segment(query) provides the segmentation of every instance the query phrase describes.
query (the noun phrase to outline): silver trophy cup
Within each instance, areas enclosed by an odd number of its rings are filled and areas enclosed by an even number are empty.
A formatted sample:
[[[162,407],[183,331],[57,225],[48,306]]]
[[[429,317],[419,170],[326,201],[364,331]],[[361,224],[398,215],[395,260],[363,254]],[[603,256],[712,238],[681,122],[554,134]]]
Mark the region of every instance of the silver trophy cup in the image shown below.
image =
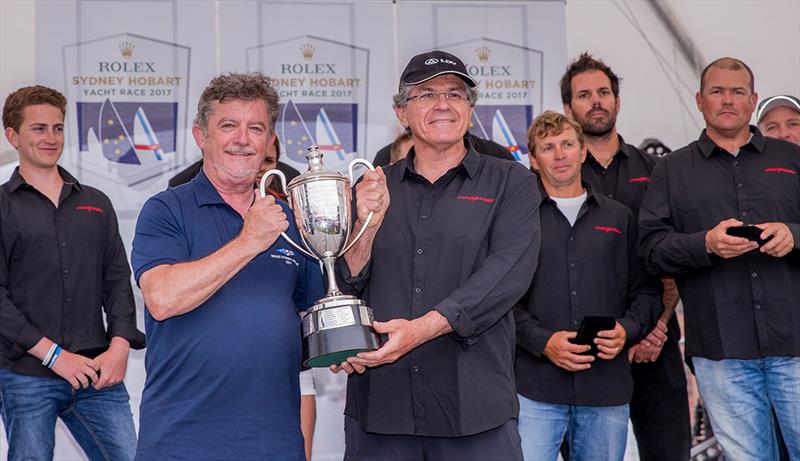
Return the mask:
[[[328,288],[327,294],[308,310],[302,321],[302,330],[304,345],[304,365],[308,367],[326,367],[332,364],[339,364],[359,352],[377,350],[381,345],[379,337],[372,328],[373,312],[361,299],[341,294],[335,279],[334,266],[336,259],[344,254],[362,235],[372,217],[372,212],[357,236],[349,242],[352,215],[351,188],[354,166],[361,164],[374,171],[373,165],[365,159],[355,159],[348,166],[349,178],[338,172],[324,171],[322,161],[323,153],[313,144],[307,151],[308,171],[292,180],[287,186],[284,174],[277,169],[268,171],[262,178],[260,185],[261,197],[265,196],[268,179],[273,176],[277,176],[292,208],[302,242],[301,247],[283,232],[282,237],[300,251],[311,257],[322,261]]]

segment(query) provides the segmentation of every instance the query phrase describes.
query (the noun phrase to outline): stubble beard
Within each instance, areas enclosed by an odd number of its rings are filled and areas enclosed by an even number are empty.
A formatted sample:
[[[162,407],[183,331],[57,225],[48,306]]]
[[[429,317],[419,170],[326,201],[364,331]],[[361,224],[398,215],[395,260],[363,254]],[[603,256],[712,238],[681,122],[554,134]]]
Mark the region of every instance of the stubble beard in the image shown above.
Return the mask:
[[[594,138],[605,138],[609,136],[614,129],[616,124],[616,115],[608,111],[608,118],[605,120],[599,120],[595,122],[591,121],[589,118],[579,121],[584,135]]]

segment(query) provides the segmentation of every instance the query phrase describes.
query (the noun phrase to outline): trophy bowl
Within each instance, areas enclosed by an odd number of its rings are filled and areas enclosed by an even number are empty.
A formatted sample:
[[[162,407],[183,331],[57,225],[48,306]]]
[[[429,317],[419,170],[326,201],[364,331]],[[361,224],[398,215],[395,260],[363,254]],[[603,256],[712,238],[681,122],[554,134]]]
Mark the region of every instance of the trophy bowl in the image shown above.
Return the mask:
[[[339,290],[335,279],[334,264],[362,235],[372,217],[372,212],[357,235],[349,242],[352,220],[352,195],[351,188],[354,166],[361,164],[374,171],[372,164],[363,159],[353,160],[349,166],[349,177],[337,172],[323,171],[322,155],[317,146],[312,145],[307,149],[308,171],[292,180],[287,186],[284,174],[278,170],[271,170],[262,177],[260,190],[262,197],[266,194],[267,179],[274,175],[279,177],[295,217],[302,245],[296,243],[283,232],[282,237],[299,250],[310,257],[322,261],[328,289],[326,295],[306,311],[302,323],[304,367],[326,367],[332,364],[339,364],[360,352],[376,350],[382,345],[380,339],[371,326],[374,319],[372,309],[363,301],[353,296],[345,295]]]

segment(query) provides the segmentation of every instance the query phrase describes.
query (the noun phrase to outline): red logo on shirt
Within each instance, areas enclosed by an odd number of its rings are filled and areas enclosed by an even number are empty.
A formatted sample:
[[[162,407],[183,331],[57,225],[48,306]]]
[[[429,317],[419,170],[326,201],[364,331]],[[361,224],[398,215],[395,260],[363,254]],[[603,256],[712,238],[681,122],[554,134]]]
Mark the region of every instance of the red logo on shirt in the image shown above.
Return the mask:
[[[487,203],[492,203],[496,200],[493,198],[489,198],[478,196],[466,196],[460,195],[456,197],[458,200],[473,201],[481,201]]]
[[[603,231],[607,233],[614,233],[619,234],[623,233],[618,229],[613,227],[598,226],[595,226],[594,229],[596,230]]]
[[[84,205],[85,206],[79,206],[75,208],[80,211],[84,211],[102,213],[102,209],[97,207]]]
[[[644,182],[650,182],[650,178],[648,177],[635,177],[637,178],[632,178],[628,181],[629,183]]]
[[[779,167],[775,167],[773,168],[767,168],[766,167],[765,172],[770,173],[788,173],[794,175],[798,174],[793,170],[792,170],[785,168]]]

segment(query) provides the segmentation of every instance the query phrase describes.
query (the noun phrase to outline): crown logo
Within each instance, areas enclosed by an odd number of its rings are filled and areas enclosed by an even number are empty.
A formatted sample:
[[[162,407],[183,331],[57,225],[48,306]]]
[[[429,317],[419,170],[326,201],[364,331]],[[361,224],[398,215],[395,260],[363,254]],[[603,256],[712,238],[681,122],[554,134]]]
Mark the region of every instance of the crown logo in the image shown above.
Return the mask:
[[[300,47],[303,57],[306,60],[310,60],[313,58],[316,48],[315,46],[309,43],[306,43]]]
[[[480,62],[484,63],[488,61],[489,60],[490,52],[491,50],[486,46],[480,46],[475,50],[480,61]]]
[[[132,56],[135,46],[130,42],[123,42],[119,44],[119,47],[122,57],[126,59],[130,59]]]

